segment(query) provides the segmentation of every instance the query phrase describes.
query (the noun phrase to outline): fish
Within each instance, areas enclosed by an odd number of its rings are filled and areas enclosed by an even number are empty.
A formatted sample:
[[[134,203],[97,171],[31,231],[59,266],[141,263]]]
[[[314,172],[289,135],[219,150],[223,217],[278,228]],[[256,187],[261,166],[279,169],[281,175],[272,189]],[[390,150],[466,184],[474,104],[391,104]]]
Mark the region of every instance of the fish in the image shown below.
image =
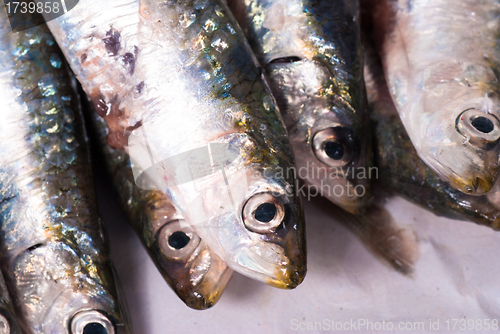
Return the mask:
[[[313,1],[291,0],[229,0],[229,4],[258,59],[265,69],[288,131],[295,155],[298,174],[309,186],[311,191],[320,192],[323,196],[350,213],[360,214],[371,204],[372,196],[370,176],[373,172],[371,139],[368,114],[366,110],[363,77],[363,52],[361,42],[359,18],[359,4],[357,0],[325,0]]]
[[[372,45],[368,44],[365,48],[367,55],[365,70],[365,76],[370,113],[375,133],[374,150],[375,156],[374,160],[379,172],[379,177],[375,183],[375,189],[384,189],[387,197],[397,195],[401,196],[439,216],[465,221],[471,221],[481,225],[487,226],[495,230],[500,230],[500,201],[499,182],[496,183],[491,191],[481,196],[466,194],[452,187],[446,182],[420,158],[407,133],[392,99],[391,94],[385,79],[381,61],[374,49],[373,40]]]
[[[122,150],[114,149],[107,144],[108,129],[104,120],[94,112],[89,113],[93,127],[91,138],[95,139],[96,151],[101,153],[105,166],[113,181],[123,211],[126,215],[130,224],[136,232],[162,276],[173,290],[186,305],[194,309],[207,309],[215,305],[232,277],[233,272],[206,244],[186,222],[165,194],[157,190],[145,190],[136,186],[132,171],[130,157]],[[84,104],[89,108],[94,108],[88,99]]]
[[[18,323],[11,297],[10,296],[3,276],[0,271],[0,333],[5,334],[21,334],[19,323]]]
[[[74,80],[55,41],[45,25],[14,33],[5,12],[0,10],[0,97],[2,121],[0,125],[0,260],[6,283],[23,333],[104,333],[109,334],[130,333],[125,300],[121,297],[110,260],[108,242],[103,223],[99,216],[92,175],[90,159],[80,106]],[[30,21],[30,15],[18,19]]]
[[[233,270],[276,287],[288,289],[295,287],[303,281],[306,271],[305,225],[302,205],[296,193],[297,181],[289,171],[294,165],[294,157],[283,121],[262,70],[236,21],[224,2],[219,0],[161,1],[145,0],[97,2],[93,0],[81,0],[72,10],[47,23],[86,93],[90,96],[97,113],[105,119],[109,128],[108,142],[113,148],[125,150],[138,170],[133,169],[135,183],[144,189],[162,191],[203,241]]]
[[[444,181],[465,194],[482,195],[491,190],[499,175],[500,102],[498,77],[500,54],[497,44],[500,29],[499,4],[497,0],[462,0],[458,1],[444,0],[433,1],[421,0],[378,0],[366,2],[373,21],[374,39],[382,61],[385,75],[391,96],[408,135],[420,158]]]
[[[372,198],[371,180],[378,174],[372,167],[372,150],[370,125],[365,103],[363,71],[363,55],[359,22],[359,6],[357,1],[299,1],[263,0],[257,1],[233,0],[228,2],[258,59],[266,70],[272,92],[276,98],[290,137],[297,162],[298,175],[310,186],[309,192],[317,195],[321,189],[321,195],[335,204],[330,206],[330,214],[335,217],[363,242],[366,248],[382,260],[404,274],[410,274],[418,257],[418,243],[413,231],[398,224],[380,201],[375,203]],[[328,147],[336,145],[341,149],[329,151]],[[328,152],[339,156],[329,157]],[[367,174],[374,172],[372,177]]]

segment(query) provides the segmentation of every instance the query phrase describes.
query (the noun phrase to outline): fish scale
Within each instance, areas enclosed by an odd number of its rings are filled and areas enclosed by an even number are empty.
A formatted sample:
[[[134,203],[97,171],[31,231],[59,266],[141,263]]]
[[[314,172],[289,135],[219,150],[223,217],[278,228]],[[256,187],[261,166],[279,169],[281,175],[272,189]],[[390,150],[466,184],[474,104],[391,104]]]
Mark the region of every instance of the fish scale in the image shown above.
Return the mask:
[[[1,33],[0,74],[2,113],[4,121],[0,126],[0,241],[2,265],[24,333],[63,333],[68,332],[81,334],[86,325],[101,326],[109,333],[129,333],[118,297],[109,258],[109,251],[103,225],[98,213],[92,178],[87,141],[83,128],[79,100],[71,77],[54,40],[46,27],[40,26],[18,33],[11,32],[6,15],[0,13]]]

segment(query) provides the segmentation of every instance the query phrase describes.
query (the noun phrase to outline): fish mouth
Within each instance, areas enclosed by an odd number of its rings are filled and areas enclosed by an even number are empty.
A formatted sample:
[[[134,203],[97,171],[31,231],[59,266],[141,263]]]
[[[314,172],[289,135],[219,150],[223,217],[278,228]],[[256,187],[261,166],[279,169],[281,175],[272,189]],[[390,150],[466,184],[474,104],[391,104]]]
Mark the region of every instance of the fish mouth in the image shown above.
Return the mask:
[[[153,251],[152,258],[164,278],[178,296],[188,307],[199,310],[208,309],[217,303],[230,280],[233,272],[182,219],[174,219],[164,224],[157,234]]]
[[[307,271],[305,254],[299,251],[289,257],[281,253],[280,260],[281,264],[276,264],[276,261],[271,261],[258,255],[260,252],[250,249],[246,249],[241,252],[236,260],[237,264],[236,270],[248,276],[249,271],[252,272],[251,277],[266,283],[274,287],[284,289],[292,289],[298,286],[303,281]]]
[[[305,265],[298,265],[300,266],[284,267],[276,269],[275,273],[273,277],[268,279],[266,283],[274,287],[284,289],[293,289],[303,282],[307,271]]]
[[[495,183],[495,178],[491,177],[473,177],[466,179],[461,177],[454,173],[449,177],[450,183],[453,187],[462,192],[466,194],[472,195],[479,196],[483,195],[492,189],[492,188]]]
[[[224,290],[231,279],[234,272],[227,266],[222,272],[215,275],[217,277],[209,277],[212,275],[209,275],[203,279],[200,283],[193,285],[191,278],[185,285],[178,279],[178,286],[172,285],[174,291],[187,306],[193,309],[200,310],[205,310],[214,306],[220,299]]]

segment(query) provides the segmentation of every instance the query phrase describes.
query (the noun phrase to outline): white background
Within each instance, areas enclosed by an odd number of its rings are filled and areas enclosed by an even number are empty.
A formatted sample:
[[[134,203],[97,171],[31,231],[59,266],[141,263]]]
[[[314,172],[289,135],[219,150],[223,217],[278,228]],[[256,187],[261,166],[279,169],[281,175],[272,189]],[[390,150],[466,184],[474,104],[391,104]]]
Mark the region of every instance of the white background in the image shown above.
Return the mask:
[[[292,330],[292,322],[322,322],[326,319],[341,321],[364,319],[374,322],[391,321],[395,327],[401,322],[424,322],[425,330],[407,332],[430,333],[429,322],[440,320],[440,332],[447,333],[486,332],[482,330],[460,330],[459,325],[446,331],[446,319],[500,319],[500,233],[469,222],[455,221],[438,217],[400,198],[394,198],[389,201],[387,207],[399,222],[415,230],[419,239],[420,257],[412,277],[404,276],[394,270],[367,251],[359,240],[336,220],[326,200],[318,199],[305,203],[307,225],[308,273],[303,283],[294,290],[280,290],[235,273],[219,302],[213,308],[203,311],[192,310],[183,304],[172,291],[157,271],[132,229],[128,226],[104,175],[97,174],[100,209],[107,226],[111,244],[112,258],[127,298],[134,334],[192,333],[287,333],[306,332]],[[348,332],[367,332],[366,327]]]

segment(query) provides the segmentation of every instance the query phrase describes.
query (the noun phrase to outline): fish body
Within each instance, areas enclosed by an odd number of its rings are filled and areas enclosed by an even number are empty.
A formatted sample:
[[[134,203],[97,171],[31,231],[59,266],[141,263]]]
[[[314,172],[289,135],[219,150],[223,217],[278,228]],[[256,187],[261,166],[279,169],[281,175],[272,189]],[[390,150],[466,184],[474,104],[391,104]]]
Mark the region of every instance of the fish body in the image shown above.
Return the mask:
[[[496,230],[500,229],[500,201],[498,190],[498,182],[489,193],[479,196],[465,194],[451,186],[440,178],[438,174],[428,167],[418,154],[405,130],[391,97],[384,75],[381,62],[374,52],[367,52],[368,55],[365,70],[366,85],[371,117],[376,139],[374,144],[375,164],[379,169],[379,178],[376,185],[393,193],[398,194],[427,209],[437,215],[455,219],[472,221],[482,225],[488,226]],[[364,49],[369,50],[370,46]]]
[[[123,306],[119,299],[109,258],[109,252],[103,224],[98,214],[97,202],[93,187],[91,167],[78,96],[74,89],[74,82],[53,37],[44,25],[18,33],[11,32],[6,14],[0,10],[0,61],[1,109],[2,121],[0,125],[0,253],[2,267],[23,333],[65,333],[80,334],[98,330],[102,333],[129,333]]]
[[[313,189],[351,213],[360,213],[370,204],[371,192],[369,177],[372,155],[365,103],[363,77],[363,55],[360,36],[359,17],[359,4],[357,0],[314,1],[302,0],[231,0],[230,5],[261,64],[265,67],[273,93],[276,98],[290,137],[296,159],[298,175]]]
[[[107,122],[109,131],[108,142],[115,148],[125,149],[140,172],[134,175],[137,184],[146,189],[163,191],[204,242],[233,270],[281,288],[293,288],[303,280],[306,271],[304,221],[301,205],[295,193],[295,178],[283,172],[293,167],[294,159],[285,128],[263,74],[237,23],[222,0],[164,1],[107,1],[83,0],[68,13],[50,22],[49,26],[86,92],[91,98],[97,111]]]
[[[498,73],[500,61],[500,52],[497,41],[500,30],[500,3],[496,0],[439,0],[435,1],[423,0],[381,0],[365,2],[372,7],[376,44],[382,60],[390,92],[404,126],[420,158],[442,179],[458,190],[468,194],[481,195],[490,190],[498,177],[500,144],[500,103]]]
[[[196,309],[208,309],[218,301],[231,278],[233,271],[217,256],[185,221],[163,192],[156,190],[145,190],[138,187],[135,183],[129,156],[122,150],[111,148],[107,143],[107,126],[103,119],[96,114],[92,113],[95,136],[99,148],[103,155],[105,164],[108,171],[112,176],[114,186],[117,191],[123,211],[127,216],[130,223],[147,249],[150,256],[163,277],[179,297],[190,307]]]

